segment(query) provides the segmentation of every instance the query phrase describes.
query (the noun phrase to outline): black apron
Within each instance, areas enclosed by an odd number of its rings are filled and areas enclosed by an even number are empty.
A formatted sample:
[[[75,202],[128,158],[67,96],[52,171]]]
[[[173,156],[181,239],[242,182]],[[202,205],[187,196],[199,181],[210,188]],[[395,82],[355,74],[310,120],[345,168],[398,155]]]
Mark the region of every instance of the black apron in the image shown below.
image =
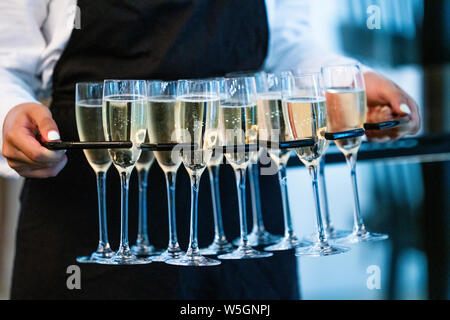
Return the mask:
[[[110,266],[81,263],[81,289],[68,290],[67,285],[67,267],[76,264],[75,257],[93,253],[98,242],[98,220],[95,175],[81,151],[67,151],[69,162],[57,177],[49,179],[26,179],[21,196],[21,211],[17,236],[17,245],[11,297],[15,299],[93,299],[97,298],[154,299],[298,299],[297,267],[292,252],[278,254],[268,259],[240,261],[223,261],[221,266],[204,268],[184,268],[158,263],[136,266]],[[109,79],[170,79],[211,77],[242,70],[255,70],[261,67],[266,55],[268,40],[268,28],[264,0],[79,0],[81,16],[81,30],[74,30],[67,46],[54,70],[52,112],[63,140],[77,140],[74,104],[75,82]],[[152,243],[161,248],[166,248],[168,239],[167,205],[164,174],[155,162],[149,174],[149,234]],[[239,235],[238,208],[234,175],[229,166],[221,166],[221,192],[225,230],[230,240]],[[264,217],[269,230],[279,233],[283,232],[279,187],[276,175],[261,178]],[[120,187],[118,174],[113,166],[107,176],[107,193],[109,238],[113,248],[117,248],[120,228]],[[181,247],[186,249],[188,243],[190,192],[189,178],[181,166],[177,178],[177,228]],[[201,182],[199,213],[199,241],[202,248],[213,240],[213,223],[210,190],[206,171]],[[134,241],[137,228],[137,178],[133,173],[130,189],[129,210],[130,243]]]

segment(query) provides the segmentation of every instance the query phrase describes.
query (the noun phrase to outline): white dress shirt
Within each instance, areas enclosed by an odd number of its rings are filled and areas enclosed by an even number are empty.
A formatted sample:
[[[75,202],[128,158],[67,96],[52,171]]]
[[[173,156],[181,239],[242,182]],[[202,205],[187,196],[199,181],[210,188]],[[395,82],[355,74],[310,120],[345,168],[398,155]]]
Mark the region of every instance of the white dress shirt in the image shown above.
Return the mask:
[[[48,98],[51,90],[53,70],[61,55],[69,39],[73,29],[76,11],[76,0],[13,0],[15,1],[0,1],[0,124],[3,124],[3,120],[10,109],[19,104],[29,102],[37,102],[42,98]],[[325,53],[314,43],[309,20],[310,0],[266,0],[269,29],[269,45],[268,54],[264,66],[265,71],[301,70],[306,71],[318,71],[322,65],[338,63],[348,63],[357,61],[329,53]],[[5,159],[0,156],[0,175],[14,175],[6,164]],[[2,140],[2,133],[0,129],[0,147]],[[82,12],[81,14],[81,29],[82,27]]]

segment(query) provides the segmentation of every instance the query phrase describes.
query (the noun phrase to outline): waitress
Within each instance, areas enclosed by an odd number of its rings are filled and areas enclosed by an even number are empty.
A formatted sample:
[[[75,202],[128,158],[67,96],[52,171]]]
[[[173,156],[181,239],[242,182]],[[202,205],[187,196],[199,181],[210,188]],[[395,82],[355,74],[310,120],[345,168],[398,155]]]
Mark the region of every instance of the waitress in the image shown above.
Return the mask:
[[[77,82],[111,79],[156,79],[205,78],[219,76],[235,71],[264,69],[270,71],[316,67],[331,62],[345,62],[350,60],[317,51],[309,38],[307,1],[221,0],[125,0],[119,1],[97,0],[80,0],[76,3],[72,0],[14,0],[0,3],[0,120],[3,124],[3,154],[11,168],[27,178],[21,196],[21,205],[11,299],[140,298],[173,299],[297,299],[299,294],[296,259],[291,252],[277,254],[269,259],[245,261],[224,261],[221,266],[208,268],[184,268],[155,263],[139,266],[110,266],[89,264],[81,266],[81,290],[69,290],[66,284],[68,267],[75,263],[74,257],[88,254],[96,242],[96,192],[94,178],[82,152],[54,152],[41,147],[35,137],[39,134],[46,140],[77,140],[74,104],[74,90]],[[399,115],[410,114],[413,134],[419,127],[417,105],[404,91],[387,79],[367,70],[365,75],[369,108],[387,104],[393,113]],[[164,176],[156,164],[150,172],[150,235],[154,244],[163,248],[167,242],[167,227]],[[276,175],[262,178],[262,199],[270,199],[263,206],[267,225],[273,232],[282,231],[282,212]],[[231,238],[238,233],[237,207],[233,175],[225,165],[221,173],[221,187],[224,210],[225,227]],[[177,185],[177,215],[181,246],[188,244],[189,181],[180,169]],[[119,179],[112,169],[108,177],[109,228],[111,240],[119,238]],[[200,214],[199,238],[207,240],[212,237],[211,216]],[[199,213],[211,212],[207,183],[204,178]],[[51,108],[47,108],[37,101],[47,92],[51,92]],[[73,28],[74,15],[68,20],[71,12],[80,12],[80,28]],[[130,212],[136,212],[135,201],[130,198]],[[132,186],[131,194],[137,194],[136,188]],[[130,222],[138,220],[130,215]]]

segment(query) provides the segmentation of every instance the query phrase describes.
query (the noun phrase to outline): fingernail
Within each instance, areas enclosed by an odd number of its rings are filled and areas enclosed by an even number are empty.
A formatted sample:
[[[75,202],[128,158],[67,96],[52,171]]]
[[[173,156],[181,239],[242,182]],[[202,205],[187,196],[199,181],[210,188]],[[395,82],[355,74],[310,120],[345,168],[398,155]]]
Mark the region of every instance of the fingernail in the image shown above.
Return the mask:
[[[403,112],[409,115],[410,113],[411,115],[411,110],[407,104],[401,104],[400,109]]]
[[[49,130],[47,137],[49,141],[51,141],[60,140],[60,136],[58,132],[54,130],[50,131]]]

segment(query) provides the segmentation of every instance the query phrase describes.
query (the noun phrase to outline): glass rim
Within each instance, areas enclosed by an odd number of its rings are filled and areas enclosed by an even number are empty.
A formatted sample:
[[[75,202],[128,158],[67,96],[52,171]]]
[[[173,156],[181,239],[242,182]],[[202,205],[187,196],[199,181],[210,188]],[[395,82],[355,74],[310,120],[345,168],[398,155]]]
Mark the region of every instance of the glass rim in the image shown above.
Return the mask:
[[[103,98],[104,89],[105,87],[103,82],[92,82],[82,81],[84,82],[80,82],[76,83],[75,88],[75,102],[78,103],[82,101],[97,100],[102,100]]]
[[[104,79],[103,83],[110,82],[145,82],[148,80],[140,79]]]
[[[185,97],[193,96],[192,97],[198,96],[203,97],[207,100],[203,101],[214,101],[220,99],[220,92],[222,84],[220,80],[214,79],[179,79],[176,84],[176,97],[178,101],[183,101],[183,97],[188,100],[190,100]],[[198,99],[200,101],[203,99]],[[197,99],[193,100],[197,101]]]
[[[150,79],[152,80],[147,80],[145,85],[147,90],[146,95],[148,100],[150,101],[175,100],[177,95],[178,89],[178,80],[160,80]]]
[[[227,78],[236,78],[247,77],[255,77],[256,74],[266,74],[266,71],[262,70],[246,70],[242,71],[238,71],[226,73],[224,77]]]
[[[316,77],[320,78],[322,76],[321,72],[309,72],[307,73],[303,73],[295,75],[294,74],[288,75],[283,76],[286,77],[291,77],[295,79],[297,79],[309,77]]]
[[[243,80],[243,79],[252,81],[252,80],[256,82],[256,78],[253,76],[243,76],[241,77],[224,77],[223,81],[239,80]]]
[[[142,80],[148,83],[176,83],[180,80],[182,79],[172,80],[155,79],[149,79],[145,80]]]
[[[321,67],[321,72],[326,69],[337,68],[351,68],[349,67],[355,68],[359,70],[361,70],[360,64],[356,63],[347,63],[343,64],[332,64],[326,65]]]
[[[342,83],[338,75],[347,74],[347,76],[351,76],[353,83],[349,82],[350,78],[347,79],[346,87],[366,89],[364,74],[361,68],[360,64],[356,63],[350,64],[340,64],[324,66],[321,68],[321,72],[323,83],[325,89],[335,86],[336,83]]]
[[[193,83],[197,83],[201,84],[206,83],[215,83],[213,82],[219,83],[221,79],[213,77],[215,78],[210,78],[192,79],[180,79],[173,82],[180,83],[186,82]]]
[[[323,82],[322,72],[311,72],[307,73],[295,75],[293,74],[283,77],[283,79],[287,79],[294,82],[294,88],[296,80],[310,79],[312,82],[311,93],[302,95],[297,94],[291,90],[288,90],[282,87],[281,94],[282,100],[290,99],[295,98],[309,98],[314,99],[321,98],[319,99],[325,98],[325,89],[322,82]]]
[[[76,86],[83,85],[104,85],[104,80],[103,82],[101,81],[94,81],[90,82],[88,81],[83,81],[81,82],[76,82]]]
[[[290,75],[294,75],[294,72],[291,70],[282,70],[284,71],[280,71],[266,72],[267,77],[272,76],[278,77],[279,78]]]

